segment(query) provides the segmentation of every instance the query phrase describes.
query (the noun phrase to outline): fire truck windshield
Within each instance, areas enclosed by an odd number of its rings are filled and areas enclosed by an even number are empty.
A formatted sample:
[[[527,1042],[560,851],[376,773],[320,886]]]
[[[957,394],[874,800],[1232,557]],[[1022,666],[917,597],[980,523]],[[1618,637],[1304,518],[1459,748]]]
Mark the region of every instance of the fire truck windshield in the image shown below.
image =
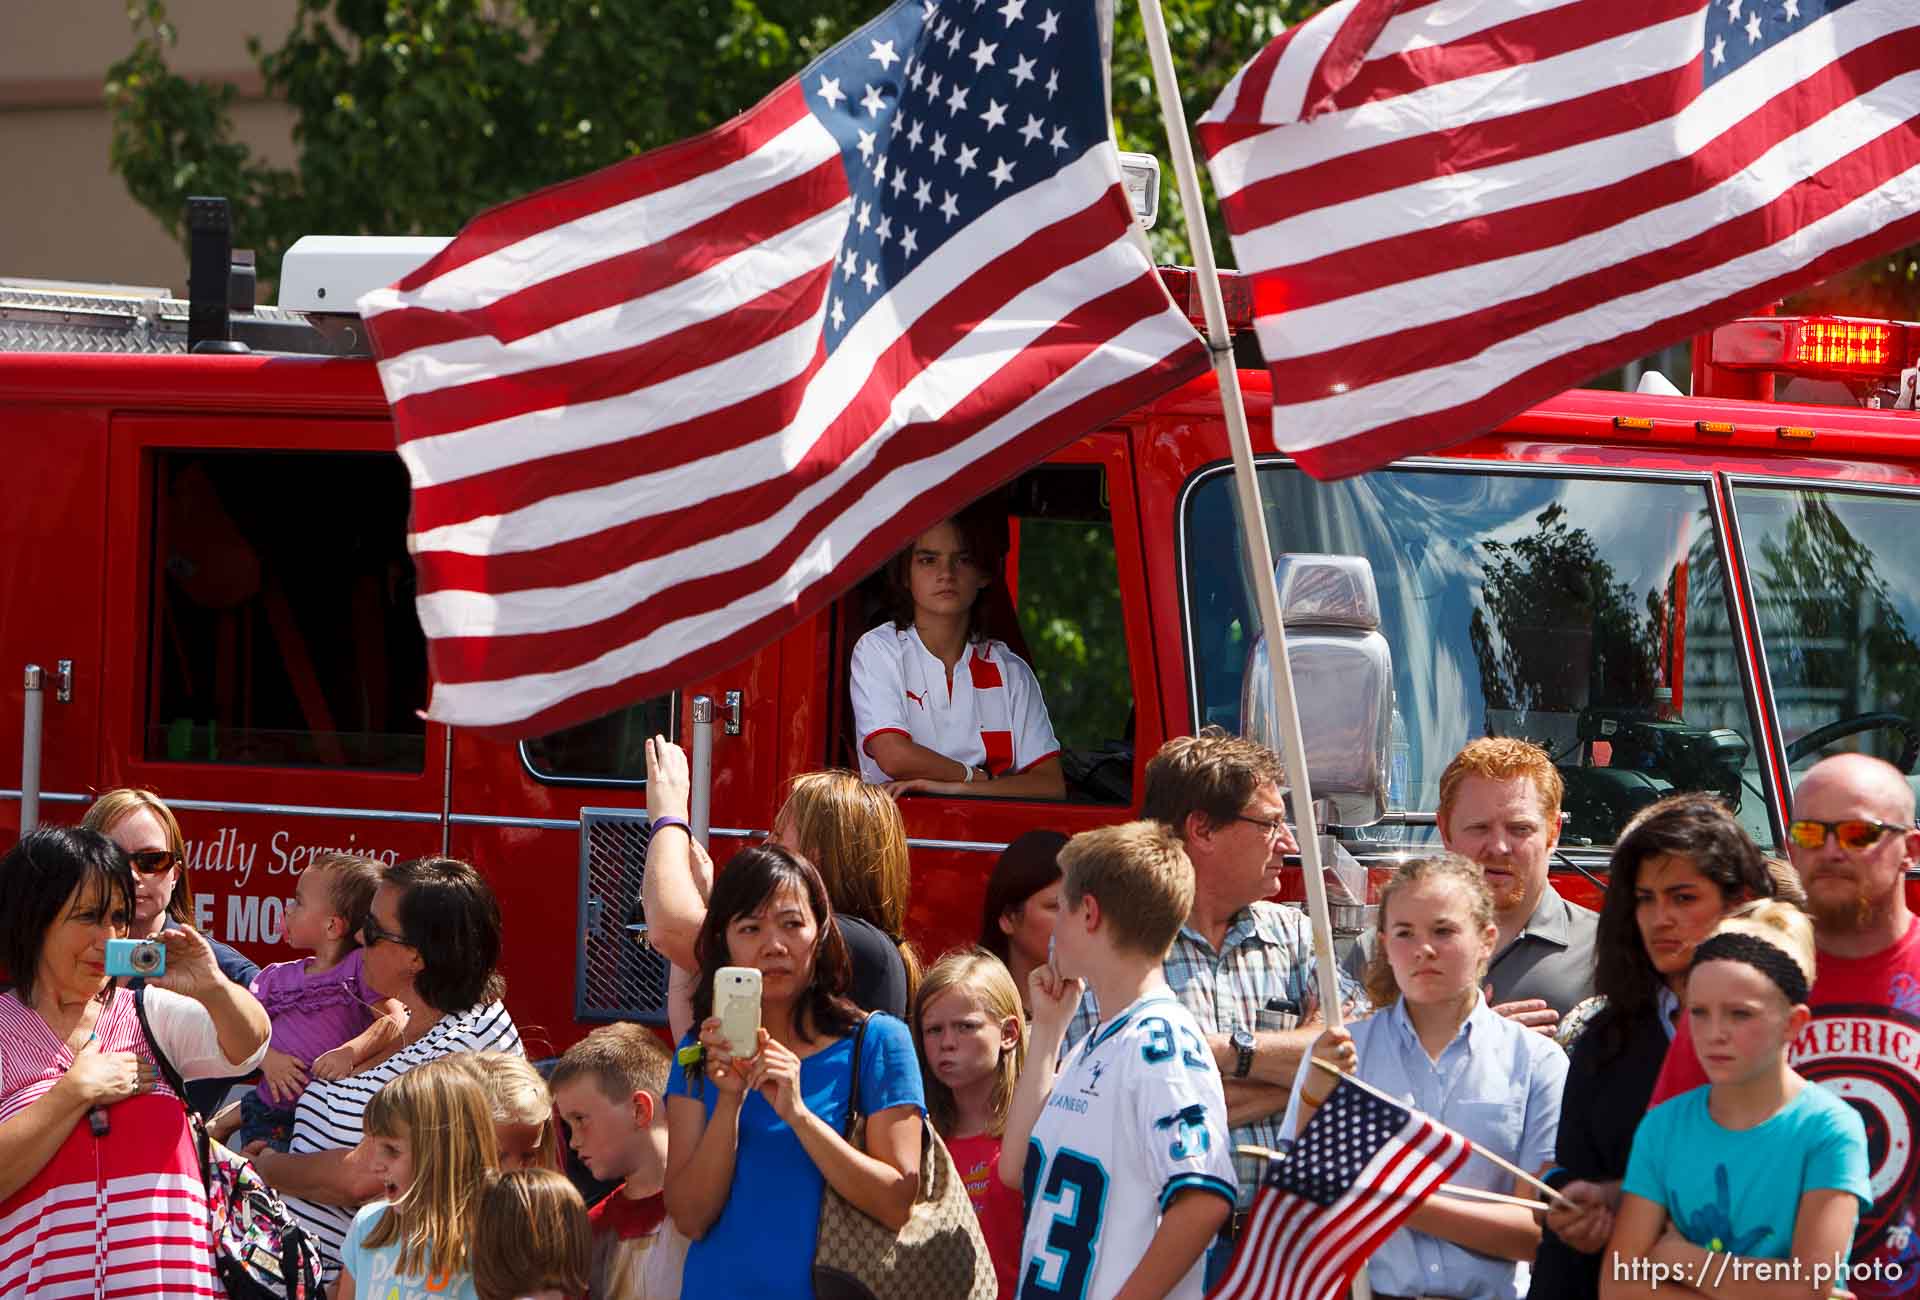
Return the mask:
[[[1633,813],[1670,791],[1705,788],[1722,794],[1757,839],[1772,842],[1749,690],[1725,584],[1725,553],[1705,474],[1624,474],[1467,468],[1398,469],[1325,484],[1278,463],[1259,473],[1275,550],[1356,554],[1369,559],[1378,585],[1384,632],[1392,648],[1397,714],[1388,803],[1414,813],[1434,813],[1442,768],[1466,741],[1484,734],[1521,736],[1547,747],[1567,780],[1565,846],[1609,845]],[[1253,621],[1229,473],[1223,468],[1198,475],[1184,496],[1181,557],[1196,723],[1239,727],[1240,682]],[[1432,827],[1384,825],[1357,833],[1360,840],[1427,840]]]
[[[1735,479],[1731,498],[1774,708],[1780,721],[1790,771],[1797,775],[1826,753],[1850,748],[1885,758],[1912,775],[1920,750],[1920,533],[1920,494],[1894,489],[1846,488]]]

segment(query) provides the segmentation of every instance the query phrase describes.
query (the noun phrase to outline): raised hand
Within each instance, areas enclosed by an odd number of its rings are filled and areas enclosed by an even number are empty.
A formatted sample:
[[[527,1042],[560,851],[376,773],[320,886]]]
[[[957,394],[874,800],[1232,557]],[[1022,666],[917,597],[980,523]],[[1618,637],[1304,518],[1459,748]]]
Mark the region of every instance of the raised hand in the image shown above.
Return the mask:
[[[647,780],[646,798],[647,810],[650,820],[669,815],[685,819],[689,816],[691,785],[689,761],[685,751],[664,736],[658,735],[646,741]]]

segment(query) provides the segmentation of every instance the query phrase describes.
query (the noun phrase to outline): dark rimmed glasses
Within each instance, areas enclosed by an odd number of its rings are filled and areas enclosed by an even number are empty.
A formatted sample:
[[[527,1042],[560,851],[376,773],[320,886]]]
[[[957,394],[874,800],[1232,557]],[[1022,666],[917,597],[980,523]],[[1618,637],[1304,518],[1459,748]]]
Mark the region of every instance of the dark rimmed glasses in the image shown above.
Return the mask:
[[[1287,824],[1283,818],[1268,819],[1258,818],[1242,814],[1235,814],[1233,819],[1260,827],[1270,845],[1279,841],[1288,833]]]
[[[1830,822],[1812,819],[1795,819],[1787,825],[1788,838],[1798,847],[1808,850],[1817,850],[1824,846],[1830,832],[1845,851],[1859,853],[1879,843],[1888,833],[1903,833],[1910,828],[1869,819],[1857,818]]]
[[[413,946],[403,934],[385,930],[371,914],[362,923],[359,933],[363,946],[370,948],[384,942],[391,942],[407,946]]]

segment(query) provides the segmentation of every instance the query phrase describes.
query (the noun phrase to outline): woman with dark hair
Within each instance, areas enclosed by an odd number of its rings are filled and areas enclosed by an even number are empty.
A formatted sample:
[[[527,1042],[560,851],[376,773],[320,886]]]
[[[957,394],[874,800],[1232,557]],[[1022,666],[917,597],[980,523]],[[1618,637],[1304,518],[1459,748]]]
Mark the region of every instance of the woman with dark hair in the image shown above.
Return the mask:
[[[1531,1294],[1542,1297],[1598,1297],[1604,1247],[1610,1235],[1634,1134],[1645,1112],[1675,1028],[1685,977],[1695,948],[1730,910],[1751,899],[1779,896],[1778,880],[1759,848],[1720,801],[1704,793],[1671,796],[1650,806],[1627,825],[1613,853],[1596,935],[1595,997],[1571,1010],[1561,1034],[1572,1055],[1556,1147],[1556,1168],[1548,1177],[1578,1209],[1552,1209],[1535,1263]]]
[[[54,827],[28,832],[0,861],[0,960],[12,979],[0,994],[0,1264],[0,1294],[204,1294],[213,1278],[208,1210],[192,1133],[182,1102],[160,1076],[151,1049],[156,1045],[185,1080],[244,1073],[259,1064],[269,1038],[268,1016],[251,994],[222,976],[205,938],[185,928],[160,933],[167,969],[135,995],[105,974],[106,943],[128,935],[136,888],[125,854],[108,838],[91,830]]]
[[[819,873],[808,862],[776,844],[745,848],[718,874],[696,945],[699,978],[692,997],[698,1029],[681,1041],[684,1069],[674,1072],[667,1091],[669,1138],[665,1201],[676,1226],[691,1239],[681,1289],[688,1296],[751,1295],[809,1298],[820,1211],[827,1184],[854,1206],[895,1231],[907,1224],[918,1189],[925,1103],[915,1050],[906,1024],[884,1012],[863,1016],[845,997],[851,966]],[[722,966],[743,966],[761,971],[761,1021],[753,1056],[733,1057],[714,1011],[715,974]],[[860,1147],[842,1137],[852,1093],[856,1038],[859,1055],[858,1094],[867,1129]]]
[[[246,1148],[262,1175],[281,1195],[318,1246],[329,1281],[339,1269],[341,1244],[358,1206],[382,1191],[379,1180],[347,1157],[362,1140],[365,1107],[388,1082],[429,1061],[457,1053],[493,1050],[521,1053],[520,1035],[503,1002],[504,982],[496,971],[502,943],[501,913],[491,888],[471,865],[449,858],[425,857],[385,867],[363,930],[362,982],[405,1006],[408,1018],[401,1038],[388,1053],[341,1080],[311,1080],[298,1102],[290,1151],[281,1154],[260,1141]]]
[[[985,889],[979,944],[998,957],[1007,968],[1027,1010],[1027,982],[1030,971],[1047,961],[1049,943],[1060,911],[1062,871],[1056,858],[1069,839],[1059,831],[1035,830],[1020,835],[1003,850],[990,875]]]

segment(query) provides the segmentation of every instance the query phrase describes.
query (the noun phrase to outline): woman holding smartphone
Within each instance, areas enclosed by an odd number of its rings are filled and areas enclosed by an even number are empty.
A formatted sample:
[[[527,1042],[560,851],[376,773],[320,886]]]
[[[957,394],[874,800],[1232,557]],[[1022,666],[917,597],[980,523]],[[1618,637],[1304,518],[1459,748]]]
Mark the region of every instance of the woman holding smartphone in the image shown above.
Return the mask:
[[[682,1040],[683,1058],[668,1087],[669,1154],[665,1202],[676,1226],[691,1240],[683,1280],[684,1295],[755,1294],[810,1297],[819,1212],[826,1185],[879,1222],[896,1230],[907,1223],[918,1190],[924,1099],[912,1038],[904,1022],[880,1012],[866,1018],[845,998],[851,967],[819,874],[808,862],[776,844],[742,850],[718,873],[694,950],[700,971],[693,997],[696,1028]],[[736,1056],[715,1005],[716,977],[728,966],[758,970],[761,981],[760,1021],[752,1056]],[[855,1036],[861,1034],[858,1097],[867,1121],[863,1146],[855,1148],[842,1137],[853,1092]]]

